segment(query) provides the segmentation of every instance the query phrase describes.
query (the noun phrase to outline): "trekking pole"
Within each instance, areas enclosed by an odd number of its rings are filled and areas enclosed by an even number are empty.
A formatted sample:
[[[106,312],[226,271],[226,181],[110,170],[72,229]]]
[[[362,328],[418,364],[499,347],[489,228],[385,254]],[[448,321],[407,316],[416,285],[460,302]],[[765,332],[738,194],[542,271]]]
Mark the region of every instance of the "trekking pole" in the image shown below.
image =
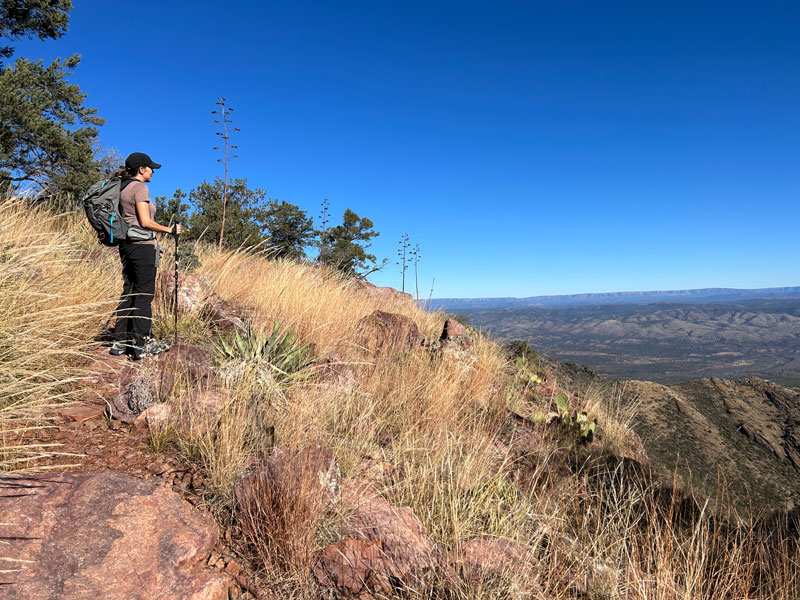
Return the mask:
[[[179,258],[178,249],[178,240],[179,236],[176,230],[175,236],[174,269],[175,290],[174,293],[174,345],[177,345],[178,339],[178,289],[179,281],[178,262]]]

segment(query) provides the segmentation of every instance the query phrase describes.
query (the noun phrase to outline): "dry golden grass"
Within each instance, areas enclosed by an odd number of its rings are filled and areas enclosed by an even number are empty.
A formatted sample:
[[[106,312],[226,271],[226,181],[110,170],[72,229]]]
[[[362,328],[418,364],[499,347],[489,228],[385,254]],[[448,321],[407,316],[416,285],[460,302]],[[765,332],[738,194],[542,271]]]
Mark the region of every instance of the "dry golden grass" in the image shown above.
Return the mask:
[[[0,470],[19,471],[28,469],[36,459],[58,452],[58,448],[34,443],[30,438],[36,429],[46,426],[54,409],[73,398],[75,393],[74,381],[85,374],[82,365],[86,354],[94,345],[93,339],[113,309],[120,285],[116,266],[110,267],[117,258],[111,250],[97,252],[89,259],[85,253],[98,247],[88,229],[72,216],[56,216],[43,209],[31,209],[19,199],[5,198],[0,203],[0,444]]]
[[[655,485],[623,474],[614,463],[567,474],[565,442],[544,437],[537,446],[505,453],[496,443],[510,428],[506,408],[521,406],[520,389],[500,347],[480,335],[474,338],[476,361],[467,363],[422,349],[365,359],[358,351],[358,320],[378,309],[410,316],[428,339],[438,338],[445,316],[423,311],[408,302],[372,299],[332,271],[303,263],[268,259],[248,252],[222,252],[212,247],[198,247],[202,272],[209,276],[219,297],[252,310],[255,325],[270,330],[274,321],[295,332],[300,342],[313,344],[318,358],[335,353],[344,365],[362,373],[348,382],[326,383],[302,375],[266,385],[252,372],[230,379],[231,401],[218,418],[181,432],[153,432],[154,451],[165,447],[174,434],[182,451],[200,464],[209,483],[209,499],[230,516],[235,513],[234,485],[253,460],[265,457],[273,443],[288,451],[320,445],[334,450],[345,477],[359,475],[376,456],[397,466],[397,471],[382,481],[380,491],[394,504],[410,506],[438,544],[455,552],[465,541],[483,536],[508,538],[524,546],[537,561],[538,581],[552,598],[574,597],[579,586],[587,597],[630,600],[765,599],[787,600],[800,597],[799,541],[776,529],[772,536],[752,525],[723,525],[721,507],[710,507],[686,522],[676,501],[661,499]],[[56,217],[7,201],[0,206],[0,425],[3,443],[0,466],[7,470],[26,466],[34,455],[54,450],[19,443],[25,429],[45,425],[54,405],[74,395],[73,381],[83,374],[82,360],[115,304],[121,287],[116,252],[99,248],[80,216]],[[334,539],[349,506],[342,496],[321,519],[311,515],[302,490],[275,497],[250,514],[249,539],[270,587],[282,598],[317,598],[323,595],[308,572],[309,555]],[[478,588],[437,571],[427,588],[406,595],[415,598],[526,598],[511,578],[495,578]],[[604,438],[594,454],[620,454],[626,447],[631,414],[611,397],[590,394],[584,400],[589,416],[599,418]],[[210,336],[203,320],[181,314],[178,327],[182,339],[206,343]],[[174,333],[166,301],[156,299],[153,327],[164,338]],[[190,391],[179,385],[170,400],[180,406]]]

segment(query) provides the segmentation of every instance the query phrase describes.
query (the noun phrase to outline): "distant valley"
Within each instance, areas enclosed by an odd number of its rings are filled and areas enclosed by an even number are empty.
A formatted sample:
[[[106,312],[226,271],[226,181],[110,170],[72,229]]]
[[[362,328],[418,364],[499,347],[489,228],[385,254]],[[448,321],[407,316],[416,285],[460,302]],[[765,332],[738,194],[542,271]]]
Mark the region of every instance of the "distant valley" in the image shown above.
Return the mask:
[[[796,389],[800,388],[800,298],[747,300],[732,302],[668,302],[513,308],[460,308],[446,305],[448,312],[465,315],[472,326],[483,330],[499,341],[525,340],[540,353],[562,360],[580,363],[619,379],[643,379],[663,383],[676,383],[702,377],[741,378],[756,375]]]

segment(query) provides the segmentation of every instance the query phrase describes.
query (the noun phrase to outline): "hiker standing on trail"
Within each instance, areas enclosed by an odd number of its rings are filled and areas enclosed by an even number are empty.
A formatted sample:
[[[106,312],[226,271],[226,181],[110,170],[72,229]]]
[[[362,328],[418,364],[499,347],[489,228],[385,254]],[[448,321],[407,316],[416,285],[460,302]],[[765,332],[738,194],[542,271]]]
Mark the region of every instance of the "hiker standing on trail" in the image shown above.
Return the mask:
[[[161,251],[153,232],[150,239],[140,240],[124,240],[119,245],[124,283],[122,296],[116,312],[117,319],[114,329],[114,341],[109,354],[117,356],[127,352],[134,361],[169,350],[169,343],[158,343],[151,338],[152,310],[157,269]],[[161,225],[154,220],[156,208],[150,198],[147,184],[151,181],[155,169],[161,168],[146,153],[134,152],[127,157],[124,168],[113,175],[122,179],[119,205],[119,211],[126,223],[154,232],[166,233],[178,236],[182,230],[180,224],[176,224],[171,228]]]

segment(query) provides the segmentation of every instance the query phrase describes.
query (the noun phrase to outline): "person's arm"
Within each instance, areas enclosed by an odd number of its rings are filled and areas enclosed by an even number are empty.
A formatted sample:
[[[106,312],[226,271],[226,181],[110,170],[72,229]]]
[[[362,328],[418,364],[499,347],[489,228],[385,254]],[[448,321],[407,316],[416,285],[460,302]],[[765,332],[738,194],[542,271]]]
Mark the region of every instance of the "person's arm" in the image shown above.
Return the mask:
[[[181,225],[177,224],[172,228],[167,227],[159,224],[150,218],[150,210],[148,201],[142,201],[135,204],[138,221],[141,227],[157,232],[173,234],[180,234],[181,230]]]

